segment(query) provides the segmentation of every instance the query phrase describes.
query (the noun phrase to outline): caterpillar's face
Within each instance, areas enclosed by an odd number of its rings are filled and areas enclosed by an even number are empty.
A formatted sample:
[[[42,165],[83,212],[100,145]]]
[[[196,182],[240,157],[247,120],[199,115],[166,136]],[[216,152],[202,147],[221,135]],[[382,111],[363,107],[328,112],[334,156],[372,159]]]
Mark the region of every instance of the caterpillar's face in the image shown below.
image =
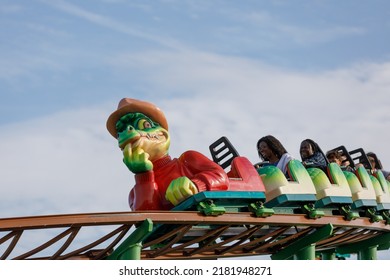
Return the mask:
[[[152,161],[156,160],[168,154],[170,143],[170,137],[168,131],[163,128],[148,117],[141,113],[128,113],[120,118],[116,125],[118,143],[119,147],[123,150],[125,146],[130,145],[133,147],[139,147],[149,154],[149,159]]]

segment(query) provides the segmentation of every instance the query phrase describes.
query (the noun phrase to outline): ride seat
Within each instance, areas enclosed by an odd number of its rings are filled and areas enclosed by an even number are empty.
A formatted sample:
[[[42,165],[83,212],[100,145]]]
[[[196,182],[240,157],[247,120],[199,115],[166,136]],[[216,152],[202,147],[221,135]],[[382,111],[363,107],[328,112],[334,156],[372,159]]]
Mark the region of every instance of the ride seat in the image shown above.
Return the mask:
[[[316,202],[316,191],[313,183],[305,168],[299,160],[292,160],[288,163],[287,168],[289,175],[292,179],[292,181],[288,181],[282,171],[278,168],[272,165],[261,167],[257,170],[265,186],[266,194],[266,201],[265,205],[268,207],[281,206],[289,206],[298,205],[303,202]]]
[[[372,206],[377,207],[376,199],[376,195],[370,178],[368,173],[365,168],[362,166],[357,169],[355,173],[344,171],[343,172],[347,180],[351,190],[352,196],[353,204],[355,208],[359,208],[363,206]]]
[[[390,190],[388,186],[388,182],[385,178],[382,172],[383,171],[378,170],[374,173],[375,174],[370,176],[374,189],[376,196],[376,200],[378,204],[378,210],[389,210],[390,208]]]
[[[249,160],[245,157],[241,157],[228,139],[224,136],[223,136],[217,140],[209,146],[209,149],[213,159],[213,161],[220,165],[224,169],[228,176],[229,180],[229,186],[228,191],[254,191],[265,192],[265,187],[263,182],[259,176],[255,168]]]
[[[307,170],[313,182],[316,189],[316,198],[319,200],[315,203],[317,207],[323,207],[330,206],[336,204],[352,204],[352,194],[347,181],[340,167],[335,163],[330,163],[327,167],[328,176],[321,169],[317,168],[308,168]]]
[[[227,173],[229,180],[229,186],[228,191],[255,191],[266,192],[265,187],[263,182],[261,178],[252,164],[247,158],[243,157],[235,157],[231,163],[231,170]]]

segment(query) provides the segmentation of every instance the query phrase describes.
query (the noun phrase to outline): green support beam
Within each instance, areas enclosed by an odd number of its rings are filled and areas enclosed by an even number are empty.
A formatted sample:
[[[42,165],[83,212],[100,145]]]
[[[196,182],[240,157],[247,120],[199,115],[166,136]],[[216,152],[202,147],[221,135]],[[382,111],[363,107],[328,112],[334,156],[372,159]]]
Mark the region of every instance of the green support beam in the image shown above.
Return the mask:
[[[358,260],[377,260],[377,246],[373,246],[371,247],[361,249],[363,250],[358,251]]]
[[[146,219],[130,236],[119,245],[117,249],[115,249],[113,253],[107,257],[107,260],[140,260],[141,256],[142,243],[145,238],[152,232],[153,228],[153,223],[151,219]]]
[[[322,251],[321,254],[322,260],[336,260],[336,254],[335,250],[329,250],[327,251]]]
[[[301,238],[291,244],[285,248],[276,253],[271,255],[271,259],[276,260],[284,260],[289,258],[295,255],[295,259],[305,260],[314,259],[315,257],[315,243],[316,243],[330,236],[333,232],[333,227],[330,223],[326,225],[317,229],[312,233]]]
[[[298,251],[294,256],[294,260],[314,260],[316,256],[315,253],[315,245],[313,244],[311,244]]]
[[[378,247],[378,250],[389,250],[390,248],[390,242],[382,244],[381,243]]]
[[[370,239],[343,246],[341,246],[335,250],[341,254],[358,253],[358,258],[361,260],[367,260],[376,259],[377,249],[379,247],[386,246],[389,244],[390,240],[390,233],[384,233],[376,237],[370,238]]]

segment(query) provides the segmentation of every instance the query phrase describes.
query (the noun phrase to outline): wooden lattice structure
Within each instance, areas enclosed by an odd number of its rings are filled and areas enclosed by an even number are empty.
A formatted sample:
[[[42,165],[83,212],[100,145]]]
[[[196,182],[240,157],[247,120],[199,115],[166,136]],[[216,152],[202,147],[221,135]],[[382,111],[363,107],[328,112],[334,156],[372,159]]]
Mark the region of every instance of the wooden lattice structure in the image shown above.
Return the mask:
[[[327,216],[317,219],[308,219],[304,214],[277,214],[267,217],[256,217],[250,212],[227,213],[217,216],[207,216],[195,211],[158,211],[156,212],[132,212],[98,213],[41,216],[0,219],[0,259],[127,259],[131,258],[150,259],[210,259],[247,256],[270,255],[272,259],[287,259],[297,255],[305,248],[313,246],[318,254],[336,253],[341,254],[358,252],[369,248],[388,249],[390,242],[390,226],[383,221],[373,223],[367,218],[362,217],[348,222],[341,216]],[[30,232],[43,233],[51,229],[59,230],[57,234],[38,244],[29,241],[27,246],[20,247],[23,238]],[[79,234],[85,227],[95,232],[97,228],[111,228],[100,236],[92,235],[88,238],[80,239]],[[129,254],[135,248],[137,254]],[[49,252],[46,256],[43,252]]]

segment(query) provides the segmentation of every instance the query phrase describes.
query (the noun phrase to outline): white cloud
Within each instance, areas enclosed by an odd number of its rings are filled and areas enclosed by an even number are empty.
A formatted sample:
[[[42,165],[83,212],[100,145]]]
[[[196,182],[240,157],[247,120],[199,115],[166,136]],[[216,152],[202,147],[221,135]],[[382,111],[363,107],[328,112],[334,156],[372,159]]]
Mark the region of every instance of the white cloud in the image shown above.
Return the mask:
[[[1,215],[21,215],[83,212],[113,210],[127,210],[127,192],[133,184],[129,182],[125,183],[129,176],[122,166],[120,152],[117,148],[115,139],[111,139],[105,129],[105,116],[108,112],[101,109],[88,108],[82,111],[75,111],[60,113],[49,117],[25,122],[3,128],[0,134],[0,152],[1,156],[0,167],[4,172],[0,179],[0,196],[6,203],[0,203],[2,207]],[[12,213],[3,206],[14,204],[12,208],[16,212]],[[116,190],[122,188],[123,194],[118,199]],[[43,213],[37,213],[38,208]]]

